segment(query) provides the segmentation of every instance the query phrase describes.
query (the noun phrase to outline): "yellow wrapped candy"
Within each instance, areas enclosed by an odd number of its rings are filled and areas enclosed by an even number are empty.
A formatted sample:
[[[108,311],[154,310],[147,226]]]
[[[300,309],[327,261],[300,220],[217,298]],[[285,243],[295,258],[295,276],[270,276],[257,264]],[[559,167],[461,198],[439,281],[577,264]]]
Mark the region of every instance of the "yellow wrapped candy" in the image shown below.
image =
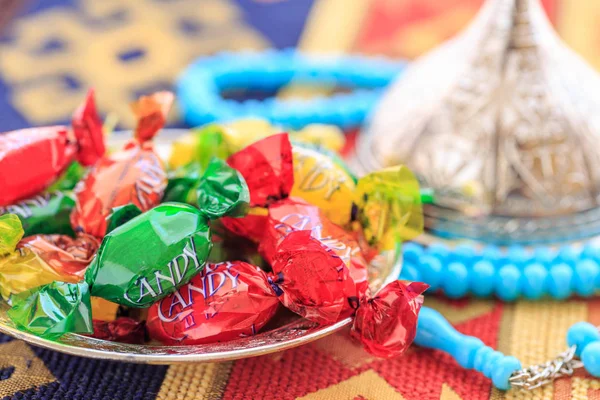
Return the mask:
[[[294,160],[294,184],[291,194],[319,207],[324,214],[333,222],[341,226],[346,226],[353,221],[359,221],[368,244],[376,246],[380,250],[391,250],[401,241],[413,239],[424,231],[420,190],[418,181],[409,169],[404,166],[392,167],[371,173],[361,178],[356,182],[340,161],[335,160],[335,155],[328,155],[311,148],[297,145],[292,148]]]
[[[318,206],[331,221],[339,225],[343,226],[349,223],[351,219],[352,206],[354,199],[355,184],[351,175],[342,167],[334,162],[332,158],[311,148],[296,145],[292,147],[294,162],[294,185],[291,192],[292,196],[299,197],[314,205]]]
[[[340,152],[344,147],[346,142],[344,134],[342,130],[336,126],[323,124],[311,124],[298,131],[291,132],[290,137],[293,141],[314,145],[335,152]]]
[[[195,161],[202,164],[204,159],[209,159],[214,155],[224,158],[259,140],[271,135],[283,132],[284,128],[270,124],[267,120],[256,118],[246,118],[226,123],[216,124],[209,124],[193,130],[188,134],[182,136],[173,142],[169,162],[170,168],[176,169]],[[298,131],[289,131],[291,140],[301,143],[314,145],[333,151],[340,151],[345,144],[345,137],[342,131],[336,126],[320,124],[311,124]],[[206,149],[210,149],[211,154],[206,154]]]
[[[13,214],[0,215],[0,251],[3,255],[0,256],[0,294],[4,299],[8,299],[11,294],[20,292],[58,280],[70,282],[76,282],[80,279],[74,277],[63,276],[59,274],[45,261],[39,255],[27,248],[16,249],[17,245],[23,236],[24,232],[19,218]]]

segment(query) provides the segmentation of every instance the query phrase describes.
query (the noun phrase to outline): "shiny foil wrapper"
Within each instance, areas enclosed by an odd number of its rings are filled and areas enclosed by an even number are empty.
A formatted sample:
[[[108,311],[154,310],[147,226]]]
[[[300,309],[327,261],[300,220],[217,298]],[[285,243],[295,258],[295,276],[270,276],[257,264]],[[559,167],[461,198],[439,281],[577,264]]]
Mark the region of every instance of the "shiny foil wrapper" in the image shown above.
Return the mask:
[[[94,332],[89,336],[99,339],[117,342],[135,344],[143,344],[145,341],[146,332],[145,327],[145,322],[126,317],[120,317],[112,321],[93,320],[93,328]]]
[[[41,194],[8,206],[0,207],[0,215],[7,214],[14,214],[18,216],[21,221],[25,236],[29,236],[37,234],[62,234],[73,235],[74,233],[71,227],[70,220],[70,215],[75,205],[75,201],[71,192],[67,191],[55,191]]]
[[[75,232],[83,232],[101,238],[107,233],[108,219],[114,208],[131,204],[143,211],[147,211],[160,203],[167,184],[167,177],[163,163],[153,149],[151,140],[163,126],[174,97],[170,92],[158,92],[151,96],[143,97],[137,102],[132,107],[138,118],[135,136],[122,150],[100,159],[75,188],[76,206],[71,216],[71,223]]]
[[[219,264],[208,263],[203,271],[184,286],[171,295],[150,307],[148,318],[148,329],[151,337],[165,344],[172,345],[199,344],[226,341],[256,334],[274,315],[279,305],[279,301],[273,292],[267,280],[267,275],[256,266],[239,261],[217,263]]]
[[[56,281],[76,283],[82,279],[85,270],[98,248],[99,244],[93,237],[83,236],[76,239],[62,235],[41,235],[28,237],[19,241],[24,233],[17,215],[7,214],[0,217],[0,243],[10,243],[0,257],[0,295],[7,300],[10,295],[20,293]]]
[[[75,238],[63,235],[40,235],[23,238],[17,248],[27,249],[35,253],[61,276],[68,276],[78,280],[83,279],[85,270],[95,255],[100,245],[99,241],[91,235],[82,234]]]
[[[0,134],[0,173],[1,179],[0,206],[7,206],[36,195],[51,185],[69,166],[76,159],[85,166],[91,165],[104,154],[104,147],[101,124],[94,105],[93,93],[91,90],[84,104],[74,114],[72,132],[65,126],[56,126],[24,129]]]

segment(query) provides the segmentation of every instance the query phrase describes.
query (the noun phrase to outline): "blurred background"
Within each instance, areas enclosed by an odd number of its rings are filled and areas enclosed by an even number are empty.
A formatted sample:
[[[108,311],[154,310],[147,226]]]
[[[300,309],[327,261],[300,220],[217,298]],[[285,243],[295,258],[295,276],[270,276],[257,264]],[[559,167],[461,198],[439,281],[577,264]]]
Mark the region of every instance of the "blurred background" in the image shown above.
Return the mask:
[[[412,59],[452,36],[469,22],[484,0],[134,0],[0,0],[0,130],[5,131],[30,126],[51,124],[67,120],[89,86],[95,87],[101,113],[115,112],[121,126],[129,126],[132,119],[128,104],[139,95],[157,89],[170,88],[180,72],[189,62],[200,56],[226,50],[298,47],[302,50],[320,52],[354,52]],[[543,0],[544,6],[553,23],[565,42],[600,70],[600,0]],[[181,125],[175,112],[171,125]]]

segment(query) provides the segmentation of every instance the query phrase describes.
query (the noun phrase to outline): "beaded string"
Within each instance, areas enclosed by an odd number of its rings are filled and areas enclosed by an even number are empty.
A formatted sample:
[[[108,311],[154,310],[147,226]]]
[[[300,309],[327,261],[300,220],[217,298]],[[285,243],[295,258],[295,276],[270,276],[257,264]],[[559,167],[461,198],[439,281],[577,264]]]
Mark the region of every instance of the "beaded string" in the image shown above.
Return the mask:
[[[549,383],[563,376],[571,376],[576,369],[584,367],[593,377],[600,377],[600,333],[598,328],[587,322],[580,322],[572,326],[567,333],[567,350],[548,362],[523,368],[519,360],[512,356],[508,356],[485,345],[480,339],[460,333],[438,312],[428,307],[423,307],[419,315],[417,333],[414,343],[420,346],[443,351],[451,355],[461,367],[468,369],[474,369],[490,379],[495,387],[501,390],[507,390],[513,387],[518,387],[531,390]]]
[[[462,244],[453,248],[440,244],[425,246],[415,243],[407,243],[403,245],[404,263],[400,278],[409,280],[425,282],[430,285],[430,291],[442,291],[448,298],[458,298],[470,295],[480,297],[496,296],[504,301],[512,301],[522,298],[536,300],[546,297],[562,300],[574,295],[581,297],[592,297],[600,286],[600,249],[597,245],[589,244],[580,247],[566,246],[558,250],[547,247],[539,247],[533,252],[519,246],[510,247],[505,253],[495,246],[489,246],[479,250],[469,244]]]
[[[280,125],[297,128],[313,123],[333,124],[345,129],[360,125],[383,93],[383,89],[404,69],[406,63],[382,58],[371,58],[349,55],[326,55],[310,56],[294,50],[268,50],[261,52],[231,53],[224,52],[210,57],[203,57],[191,64],[177,80],[177,94],[182,113],[187,124],[197,126],[216,121],[224,121],[251,116],[260,117]],[[223,98],[222,93],[241,89],[262,92],[273,92],[291,82],[329,87],[341,87],[355,89],[351,94],[341,93],[326,97],[312,98],[308,101],[271,98],[261,101],[256,100],[238,101]]]

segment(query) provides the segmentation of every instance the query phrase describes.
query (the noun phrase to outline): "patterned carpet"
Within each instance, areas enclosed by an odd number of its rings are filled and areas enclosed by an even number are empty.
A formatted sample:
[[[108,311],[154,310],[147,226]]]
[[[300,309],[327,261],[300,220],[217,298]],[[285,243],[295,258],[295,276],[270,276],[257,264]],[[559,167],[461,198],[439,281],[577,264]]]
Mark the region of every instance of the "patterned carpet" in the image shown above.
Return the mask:
[[[21,12],[3,31],[5,35],[0,41],[0,131],[65,120],[88,86],[95,85],[102,112],[115,111],[122,126],[130,124],[126,104],[140,93],[160,87],[170,87],[179,72],[192,58],[224,49],[298,46],[304,49],[359,51],[413,57],[452,35],[471,18],[482,0],[373,0],[369,1],[325,0],[155,0],[0,1],[0,25],[20,7]],[[387,361],[372,358],[353,343],[344,332],[286,352],[229,363],[173,366],[150,366],[83,359],[33,347],[0,335],[0,399],[319,399],[326,400],[447,399],[600,399],[600,382],[581,373],[532,392],[512,391],[504,394],[492,389],[489,381],[477,373],[459,368],[450,358],[440,353],[413,348],[403,357]],[[525,364],[542,362],[565,349],[565,333],[571,324],[584,319],[600,325],[600,300],[503,304],[492,300],[449,301],[430,297],[425,303],[441,311],[460,331],[477,336],[487,344],[520,359]],[[545,6],[564,38],[591,62],[600,66],[598,55],[600,3],[595,0],[545,0]]]

